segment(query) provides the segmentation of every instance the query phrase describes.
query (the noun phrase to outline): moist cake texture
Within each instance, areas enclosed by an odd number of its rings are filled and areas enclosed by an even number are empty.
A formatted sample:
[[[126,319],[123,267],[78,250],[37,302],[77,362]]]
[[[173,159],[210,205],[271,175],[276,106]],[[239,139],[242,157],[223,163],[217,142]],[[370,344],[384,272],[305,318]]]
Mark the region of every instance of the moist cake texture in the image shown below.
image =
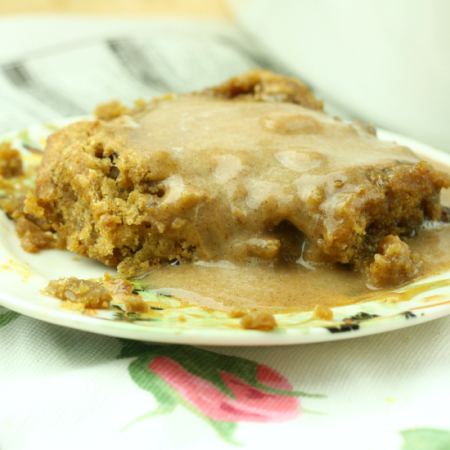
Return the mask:
[[[58,241],[70,250],[117,267],[122,276],[140,276],[161,264],[189,261],[223,264],[266,266],[297,263],[302,265],[339,264],[366,273],[371,284],[380,286],[400,284],[414,276],[422,263],[420,255],[411,252],[402,239],[416,234],[424,219],[439,220],[442,214],[439,198],[440,189],[450,187],[450,177],[422,161],[407,147],[378,140],[372,128],[360,123],[347,124],[324,113],[321,104],[303,83],[265,71],[255,70],[203,92],[180,96],[166,96],[147,103],[139,102],[134,110],[115,103],[98,111],[105,120],[85,121],[67,126],[50,137],[36,182],[36,192],[25,201],[25,213],[37,219],[45,219],[56,233]]]

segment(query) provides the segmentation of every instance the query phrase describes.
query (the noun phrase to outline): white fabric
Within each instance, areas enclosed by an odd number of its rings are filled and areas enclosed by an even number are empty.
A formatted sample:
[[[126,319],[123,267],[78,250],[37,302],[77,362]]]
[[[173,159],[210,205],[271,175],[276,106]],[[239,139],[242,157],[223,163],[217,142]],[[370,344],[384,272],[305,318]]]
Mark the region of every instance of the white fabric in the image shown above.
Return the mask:
[[[287,448],[325,449],[330,447],[352,449],[400,449],[402,445],[401,431],[414,428],[450,429],[448,406],[450,402],[448,383],[450,376],[450,318],[444,318],[425,324],[381,335],[334,342],[286,347],[250,348],[208,348],[215,352],[237,356],[270,366],[288,379],[296,390],[324,394],[326,398],[301,398],[302,407],[307,411],[294,420],[281,423],[239,423],[235,438],[247,449],[268,449],[281,444]],[[117,339],[68,329],[22,316],[0,329],[0,446],[1,450],[80,449],[107,448],[111,450],[130,448],[175,449],[230,449],[234,446],[222,440],[209,425],[181,406],[169,414],[144,419],[125,430],[120,430],[140,416],[157,408],[153,396],[136,385],[127,371],[132,358],[117,360],[121,345]]]

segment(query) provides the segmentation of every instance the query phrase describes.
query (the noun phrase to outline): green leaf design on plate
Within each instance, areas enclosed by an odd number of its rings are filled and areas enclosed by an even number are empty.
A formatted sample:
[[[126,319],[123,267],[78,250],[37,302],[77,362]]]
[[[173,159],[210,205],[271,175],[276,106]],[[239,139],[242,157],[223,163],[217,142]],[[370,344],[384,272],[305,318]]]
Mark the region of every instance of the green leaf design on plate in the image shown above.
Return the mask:
[[[404,440],[404,443],[401,449],[404,450],[450,450],[450,431],[446,430],[429,428],[417,428],[419,429],[404,430],[400,432]]]
[[[32,146],[29,132],[26,128],[25,130],[20,131],[18,134],[18,136],[21,142],[24,146]]]
[[[358,322],[369,320],[379,317],[379,315],[375,314],[370,314],[363,311],[360,311],[360,312],[353,316],[349,317],[350,320]]]
[[[166,295],[159,295],[153,292],[149,292],[142,284],[141,280],[130,280],[135,287],[136,288],[134,292],[142,296],[145,301],[154,301],[165,304],[169,307],[176,307],[180,306],[181,302],[175,298],[172,298],[172,296]]]
[[[19,313],[12,311],[7,311],[7,312],[0,314],[0,328],[7,325],[19,317],[20,315]]]
[[[405,311],[399,314],[402,315],[407,319],[415,318],[416,316],[417,315],[410,311]]]

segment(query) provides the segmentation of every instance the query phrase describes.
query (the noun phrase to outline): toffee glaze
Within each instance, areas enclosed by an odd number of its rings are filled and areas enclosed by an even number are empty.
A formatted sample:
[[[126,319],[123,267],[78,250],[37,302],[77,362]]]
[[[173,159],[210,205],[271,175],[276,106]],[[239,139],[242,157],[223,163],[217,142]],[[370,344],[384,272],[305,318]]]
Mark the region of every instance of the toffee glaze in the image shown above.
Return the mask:
[[[147,274],[142,280],[144,286],[159,293],[170,294],[191,304],[206,308],[228,311],[239,310],[248,311],[257,310],[272,313],[283,313],[313,310],[316,305],[335,307],[378,299],[384,294],[389,295],[401,287],[372,290],[366,284],[366,276],[343,266],[316,265],[315,267],[299,259],[296,264],[279,264],[271,266],[252,264],[237,266],[226,260],[217,263],[198,262],[181,264],[174,266],[161,266]],[[411,251],[420,253],[424,261],[416,277],[411,283],[426,278],[438,275],[450,269],[450,224],[439,222],[425,222],[418,235],[403,240],[410,246]],[[450,204],[450,190],[443,190],[441,196],[443,204]],[[434,161],[429,161],[436,167],[449,174],[450,168]],[[404,297],[400,294],[392,298],[398,301],[409,299],[408,294]]]

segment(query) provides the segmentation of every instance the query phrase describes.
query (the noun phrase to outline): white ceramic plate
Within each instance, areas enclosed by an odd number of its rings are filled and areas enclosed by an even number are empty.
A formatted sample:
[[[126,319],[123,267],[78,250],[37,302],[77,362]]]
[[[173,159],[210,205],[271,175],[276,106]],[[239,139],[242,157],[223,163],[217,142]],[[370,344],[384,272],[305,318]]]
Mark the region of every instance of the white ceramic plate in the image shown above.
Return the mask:
[[[141,319],[137,316],[126,317],[117,310],[100,311],[93,316],[62,308],[60,301],[41,294],[40,290],[44,288],[49,280],[65,277],[92,278],[103,276],[106,270],[113,275],[115,271],[95,261],[84,258],[67,251],[54,250],[33,254],[23,251],[14,230],[13,224],[1,211],[0,216],[0,304],[10,309],[40,320],[81,330],[112,336],[146,341],[206,345],[286,345],[336,340],[357,337],[394,330],[418,324],[450,314],[450,272],[433,278],[421,280],[401,290],[408,291],[408,300],[400,302],[391,301],[399,290],[386,294],[378,300],[349,306],[334,308],[334,319],[330,322],[311,319],[311,313],[281,314],[276,316],[279,327],[271,333],[240,329],[239,319],[233,319],[221,312],[208,312],[196,307],[178,309],[176,299],[158,296],[157,301],[166,305],[163,310],[159,310],[150,318]],[[68,121],[55,124],[46,124],[29,128],[21,132],[4,135],[1,139],[13,140],[14,146],[27,154],[26,147],[44,147],[46,136]],[[380,138],[397,142],[410,147],[418,153],[450,167],[450,155],[414,141],[385,131],[379,131]]]

